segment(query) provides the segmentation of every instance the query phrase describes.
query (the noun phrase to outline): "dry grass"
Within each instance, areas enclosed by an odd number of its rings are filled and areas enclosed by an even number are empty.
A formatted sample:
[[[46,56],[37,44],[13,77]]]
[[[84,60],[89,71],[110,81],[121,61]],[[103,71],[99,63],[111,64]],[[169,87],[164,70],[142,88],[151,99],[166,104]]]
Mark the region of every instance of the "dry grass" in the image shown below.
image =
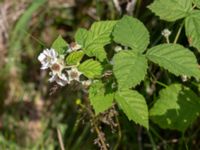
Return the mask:
[[[30,2],[30,0],[20,0],[16,1],[4,0],[4,1],[0,3],[0,39],[0,67],[2,67],[6,62],[6,56],[8,47],[9,33],[12,28],[14,25],[14,24],[21,15],[23,13]]]

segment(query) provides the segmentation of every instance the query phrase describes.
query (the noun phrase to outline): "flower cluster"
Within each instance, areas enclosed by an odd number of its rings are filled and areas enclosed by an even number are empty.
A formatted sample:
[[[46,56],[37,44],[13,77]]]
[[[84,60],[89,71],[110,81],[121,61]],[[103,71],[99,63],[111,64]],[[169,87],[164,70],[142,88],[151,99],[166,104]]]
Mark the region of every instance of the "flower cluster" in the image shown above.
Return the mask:
[[[89,80],[87,81],[80,81],[80,76],[83,74],[78,70],[76,65],[72,66],[69,66],[65,65],[63,56],[61,56],[57,53],[55,49],[51,48],[52,49],[47,49],[43,50],[43,52],[39,54],[38,59],[41,63],[42,67],[41,65],[41,70],[50,69],[50,73],[49,73],[51,77],[50,76],[49,82],[55,82],[61,86],[65,86],[66,84],[70,84],[71,82],[75,80],[82,83],[84,87],[86,83],[89,84]],[[75,43],[71,43],[73,44],[70,44],[69,48],[66,53],[70,53],[78,50],[81,49],[81,46]]]

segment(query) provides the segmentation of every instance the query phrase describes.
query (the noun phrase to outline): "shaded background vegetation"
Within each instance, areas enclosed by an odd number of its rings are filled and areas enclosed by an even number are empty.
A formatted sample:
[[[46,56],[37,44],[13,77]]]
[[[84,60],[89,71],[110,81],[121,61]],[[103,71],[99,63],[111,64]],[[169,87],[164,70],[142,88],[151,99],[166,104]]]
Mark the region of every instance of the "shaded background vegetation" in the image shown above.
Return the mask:
[[[72,87],[60,88],[53,84],[48,83],[48,75],[45,71],[41,71],[37,57],[43,48],[50,47],[52,42],[58,35],[62,35],[68,42],[73,42],[73,36],[78,27],[88,28],[94,21],[113,19],[118,19],[124,14],[128,14],[138,18],[146,25],[151,34],[151,46],[164,41],[160,33],[166,27],[175,32],[179,29],[176,23],[169,23],[161,21],[150,12],[146,7],[153,0],[138,0],[134,10],[131,9],[127,10],[128,0],[30,0],[1,0],[0,3],[0,149],[6,149],[10,150],[21,149],[29,150],[36,149],[47,150],[56,149],[60,149],[59,138],[59,134],[62,138],[66,149],[74,150],[81,149],[98,149],[98,145],[95,145],[96,133],[91,130],[90,122],[85,113],[80,106],[76,104],[77,99],[81,98],[79,93],[76,87]],[[186,149],[186,147],[196,150],[200,149],[200,128],[199,126],[200,120],[195,123],[184,135],[179,132],[160,129],[158,126],[152,123],[149,132],[129,121],[123,113],[119,112],[118,119],[119,117],[120,132],[116,129],[111,130],[109,126],[102,124],[102,128],[106,136],[107,143],[109,143],[111,149],[156,149]],[[180,42],[187,46],[188,44],[184,34],[181,34]],[[156,85],[155,89],[161,88]],[[119,1],[119,6],[115,3]]]

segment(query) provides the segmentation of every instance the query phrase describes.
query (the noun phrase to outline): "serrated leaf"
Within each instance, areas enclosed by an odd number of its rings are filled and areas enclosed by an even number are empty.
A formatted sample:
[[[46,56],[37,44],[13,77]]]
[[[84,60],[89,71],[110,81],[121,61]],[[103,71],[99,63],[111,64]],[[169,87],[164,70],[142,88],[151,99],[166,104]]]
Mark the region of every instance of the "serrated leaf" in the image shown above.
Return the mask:
[[[193,123],[197,116],[199,116],[200,110],[200,99],[193,91],[188,88],[185,87],[182,89],[180,84],[174,84],[176,85],[171,85],[165,89],[161,91],[160,96],[160,97],[151,109],[150,112],[150,118],[156,123],[163,128],[175,129],[183,132]],[[171,95],[169,94],[171,91]]]
[[[114,94],[112,93],[106,93],[106,91],[105,87],[103,83],[99,81],[98,81],[94,83],[93,83],[90,88],[89,91],[89,97],[91,104],[93,107],[95,111],[96,116],[97,115],[102,112],[103,112],[112,106],[114,97]]]
[[[178,100],[177,98],[180,90],[182,89],[180,84],[174,84],[167,87],[167,88],[160,91],[159,96],[160,96],[159,101],[158,99],[152,108],[151,108],[149,113],[150,113],[151,116],[158,115],[158,114],[161,115],[165,114],[168,111],[166,110],[173,109],[178,109],[180,108],[178,103],[177,100]]]
[[[197,61],[195,55],[188,49],[183,47],[183,46],[176,44],[163,44],[156,46],[148,50],[146,54],[147,58],[153,62],[166,69],[170,72],[178,76],[181,75],[185,75],[189,77],[193,76],[194,77],[199,78],[200,76],[200,70],[199,70]]]
[[[59,35],[55,41],[53,43],[51,47],[56,50],[59,54],[64,54],[65,52],[66,50],[67,52],[68,45],[66,41],[62,38],[63,37]]]
[[[200,0],[193,0],[193,2],[199,9],[200,7]]]
[[[117,22],[116,27],[115,25],[113,33],[114,41],[121,44],[125,46],[127,46],[136,51],[143,52],[144,52],[147,47],[149,43],[149,35],[148,31],[145,26],[144,26],[142,22],[139,21],[139,20],[129,16],[124,16],[121,20]]]
[[[185,23],[185,27],[186,35],[187,35],[190,46],[192,46],[196,47],[199,51],[200,53],[200,27],[199,29],[200,25],[200,12],[199,10],[197,11],[198,10],[194,11],[186,18]]]
[[[148,6],[149,9],[162,19],[168,21],[175,21],[182,18],[186,17],[188,14],[192,9],[192,0],[154,0],[154,2]]]
[[[76,51],[71,53],[67,56],[66,61],[66,63],[69,65],[74,65],[80,62],[84,55],[83,51]]]
[[[85,45],[85,41],[87,38],[89,32],[85,29],[83,28],[79,28],[76,33],[75,36],[75,40],[79,45],[84,46]]]
[[[116,22],[117,21],[99,21],[101,22],[96,22],[92,25],[90,30],[87,32],[89,32],[85,41],[85,44],[83,45],[83,49],[86,54],[91,57],[91,56],[95,56],[96,57],[101,61],[103,61],[106,57],[106,53],[104,49],[104,46],[110,43],[111,39],[111,37],[110,36],[114,26],[115,26]]]
[[[147,66],[148,68],[147,63],[146,57],[133,51],[129,51],[125,50],[127,51],[122,51],[116,54],[113,59],[114,63],[113,71],[118,83],[118,87],[119,89],[124,88],[130,88],[135,86],[141,82],[144,78],[146,74]]]
[[[116,101],[119,106],[123,111],[125,113],[129,120],[132,120],[137,123],[147,128],[147,130],[149,126],[148,121],[148,110],[147,105],[144,98],[141,94],[136,91],[128,90],[121,90],[123,91],[118,91],[115,95],[115,97]]]
[[[99,77],[101,74],[103,69],[100,63],[97,61],[90,59],[88,60],[87,60],[82,63],[78,66],[78,70],[83,73],[86,77],[90,78]]]

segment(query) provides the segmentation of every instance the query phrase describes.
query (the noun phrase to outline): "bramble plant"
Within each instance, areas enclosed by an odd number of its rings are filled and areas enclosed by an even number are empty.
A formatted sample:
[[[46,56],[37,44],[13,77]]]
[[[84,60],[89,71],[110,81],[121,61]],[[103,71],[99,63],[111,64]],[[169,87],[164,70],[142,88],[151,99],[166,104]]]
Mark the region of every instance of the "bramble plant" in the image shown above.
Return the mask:
[[[188,85],[198,85],[200,77],[200,68],[195,54],[192,50],[197,49],[200,53],[200,0],[156,0],[147,7],[163,20],[170,22],[174,22],[181,19],[180,27],[177,33],[172,32],[167,29],[163,30],[162,34],[167,42],[150,47],[150,36],[149,32],[142,22],[137,19],[130,16],[123,16],[120,20],[114,21],[100,21],[93,23],[90,29],[88,30],[82,28],[78,29],[75,35],[75,42],[68,44],[60,35],[53,43],[51,49],[46,49],[40,54],[38,58],[42,65],[41,69],[50,69],[50,82],[55,82],[61,86],[65,86],[74,82],[78,82],[85,93],[88,93],[88,99],[94,111],[94,114],[97,116],[113,107],[114,104],[117,104],[118,108],[124,112],[129,119],[149,130],[149,120],[151,120],[162,128],[175,129],[184,132],[196,119],[200,112],[200,101],[199,94],[196,94]],[[169,75],[180,79],[179,82],[172,82],[162,83],[157,76],[151,73],[153,67]],[[189,48],[177,43],[178,39],[183,27],[185,27],[185,31],[190,47]],[[160,84],[163,88],[159,93],[159,97],[155,99],[156,91],[149,89],[149,84]],[[77,103],[84,106],[84,99]],[[169,37],[173,35],[175,37],[172,42]],[[147,90],[137,90],[139,86]]]

